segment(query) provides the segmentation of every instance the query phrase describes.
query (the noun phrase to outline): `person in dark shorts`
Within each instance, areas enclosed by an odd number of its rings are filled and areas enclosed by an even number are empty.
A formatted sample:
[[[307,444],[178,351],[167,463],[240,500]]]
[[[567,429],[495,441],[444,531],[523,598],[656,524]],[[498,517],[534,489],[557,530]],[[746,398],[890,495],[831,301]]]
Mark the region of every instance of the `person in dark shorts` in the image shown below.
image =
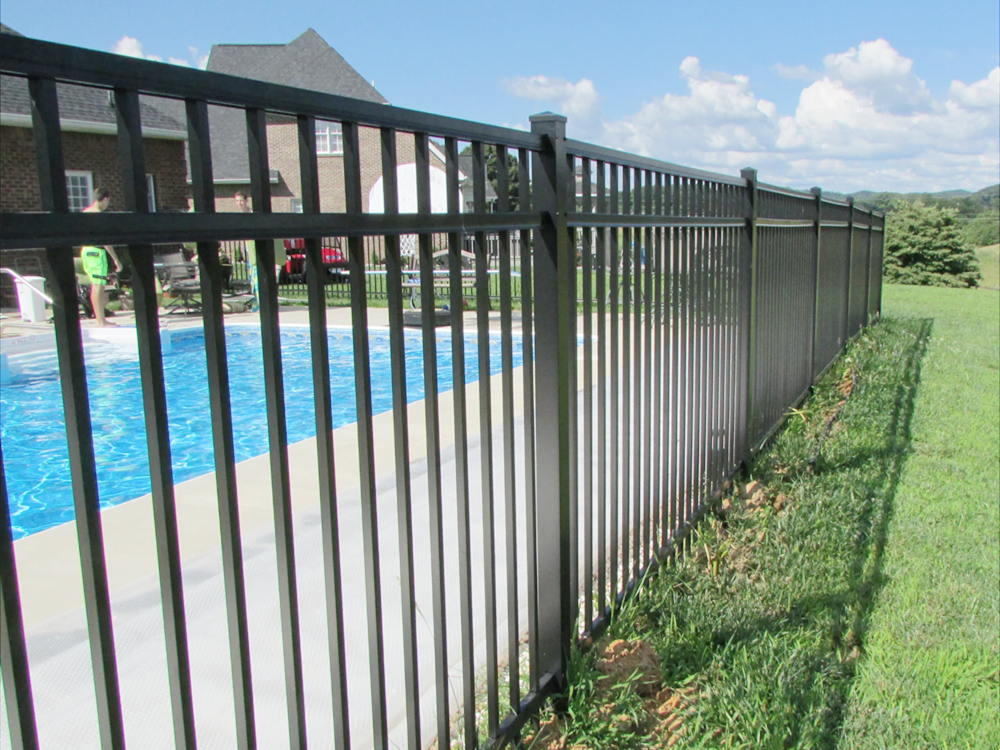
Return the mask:
[[[84,269],[91,281],[91,288],[90,297],[98,327],[113,325],[105,320],[105,306],[107,302],[107,296],[106,287],[109,281],[109,258],[114,261],[116,272],[121,270],[122,265],[112,246],[108,245],[103,248],[91,246],[84,246],[81,251],[81,256]],[[105,212],[110,202],[110,192],[105,188],[98,188],[94,194],[94,202],[83,212]]]

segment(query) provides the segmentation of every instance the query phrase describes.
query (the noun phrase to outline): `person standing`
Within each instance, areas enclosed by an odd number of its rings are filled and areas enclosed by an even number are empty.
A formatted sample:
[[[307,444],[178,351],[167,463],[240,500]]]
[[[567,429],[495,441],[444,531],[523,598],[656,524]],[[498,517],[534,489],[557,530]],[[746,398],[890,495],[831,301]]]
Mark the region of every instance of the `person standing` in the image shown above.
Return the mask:
[[[250,284],[250,289],[253,299],[251,306],[251,311],[256,311],[259,306],[259,281],[256,260],[256,246],[254,240],[247,240],[245,243],[245,256]],[[237,213],[250,213],[252,212],[247,195],[241,191],[237,191],[234,198]]]
[[[245,245],[245,252],[249,278],[253,297],[252,311],[258,310],[260,297],[259,290],[259,277],[256,259],[256,244],[254,240],[246,240]],[[247,195],[239,190],[234,197],[237,212],[248,213],[252,212]],[[279,274],[280,268],[286,264],[287,257],[285,248],[275,243],[275,275]]]
[[[102,248],[91,246],[84,246],[81,251],[81,255],[83,267],[91,282],[90,297],[97,325],[102,327],[115,325],[106,321],[105,314],[105,307],[108,297],[106,289],[109,279],[109,258],[114,261],[116,273],[121,270],[122,265],[112,246],[107,245]],[[106,211],[110,201],[110,193],[108,189],[101,187],[94,192],[94,202],[83,211],[89,213]]]

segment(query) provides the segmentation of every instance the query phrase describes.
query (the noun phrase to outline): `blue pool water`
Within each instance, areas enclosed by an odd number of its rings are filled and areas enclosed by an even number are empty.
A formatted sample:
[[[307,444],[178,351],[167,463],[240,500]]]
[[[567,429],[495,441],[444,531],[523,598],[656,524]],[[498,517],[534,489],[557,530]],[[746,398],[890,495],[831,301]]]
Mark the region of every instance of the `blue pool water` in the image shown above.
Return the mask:
[[[0,431],[14,539],[74,519],[73,500],[60,384],[54,351],[19,357],[17,375],[0,389]],[[88,343],[85,353],[101,507],[107,507],[147,494],[151,490],[137,351],[119,344]],[[180,482],[214,470],[204,335],[200,328],[173,332],[171,351],[163,356],[174,480]],[[236,461],[243,461],[268,451],[260,329],[248,327],[226,329]],[[288,441],[294,442],[315,436],[315,417],[308,329],[285,328],[281,335]],[[352,333],[333,330],[328,334],[334,426],[339,427],[356,421]],[[370,352],[373,410],[375,415],[392,409],[392,393],[388,331],[370,331]],[[421,334],[416,331],[405,332],[407,400],[411,402],[424,398]],[[436,342],[439,392],[453,388],[451,335],[438,332]],[[478,356],[475,336],[465,339],[465,369],[467,382],[478,380]],[[500,337],[490,337],[490,374],[499,373],[501,366]],[[521,364],[520,344],[514,341],[514,367]]]

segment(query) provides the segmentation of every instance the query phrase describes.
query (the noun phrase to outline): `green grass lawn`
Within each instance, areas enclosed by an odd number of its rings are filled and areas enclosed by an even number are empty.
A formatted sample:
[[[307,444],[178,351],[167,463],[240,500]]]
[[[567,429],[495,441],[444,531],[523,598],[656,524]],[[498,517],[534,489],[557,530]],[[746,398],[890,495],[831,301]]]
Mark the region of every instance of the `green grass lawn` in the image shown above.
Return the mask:
[[[886,314],[933,320],[913,420],[912,443],[894,500],[895,507],[882,569],[886,584],[871,617],[871,628],[851,693],[841,748],[1000,748],[1000,693],[998,689],[998,647],[1000,610],[998,489],[1000,409],[998,405],[998,329],[1000,325],[1000,293],[900,288],[887,288]]]
[[[763,486],[756,498],[733,496],[701,525],[680,561],[662,568],[611,629],[610,638],[643,639],[659,652],[663,685],[686,697],[656,719],[657,701],[624,688],[598,689],[593,654],[573,660],[566,748],[698,748],[963,748],[995,750],[1000,746],[1000,567],[998,497],[1000,293],[913,287],[885,287],[884,320],[857,339],[818,386],[815,393],[753,464],[752,478]],[[853,381],[853,391],[843,404],[842,392]]]
[[[976,254],[979,261],[981,273],[983,278],[980,284],[983,287],[994,289],[1000,288],[1000,245],[993,245],[977,248]]]

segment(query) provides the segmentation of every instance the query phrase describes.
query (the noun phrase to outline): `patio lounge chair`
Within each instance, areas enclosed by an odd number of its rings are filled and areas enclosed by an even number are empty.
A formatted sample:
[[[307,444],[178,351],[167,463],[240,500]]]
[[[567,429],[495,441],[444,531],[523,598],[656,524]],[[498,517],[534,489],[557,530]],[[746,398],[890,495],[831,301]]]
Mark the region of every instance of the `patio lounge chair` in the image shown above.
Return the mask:
[[[200,299],[201,287],[197,272],[197,264],[186,260],[180,251],[163,255],[161,263],[157,265],[157,270],[164,292],[168,294],[173,298],[164,306],[164,313],[168,314],[200,312],[202,308]]]

